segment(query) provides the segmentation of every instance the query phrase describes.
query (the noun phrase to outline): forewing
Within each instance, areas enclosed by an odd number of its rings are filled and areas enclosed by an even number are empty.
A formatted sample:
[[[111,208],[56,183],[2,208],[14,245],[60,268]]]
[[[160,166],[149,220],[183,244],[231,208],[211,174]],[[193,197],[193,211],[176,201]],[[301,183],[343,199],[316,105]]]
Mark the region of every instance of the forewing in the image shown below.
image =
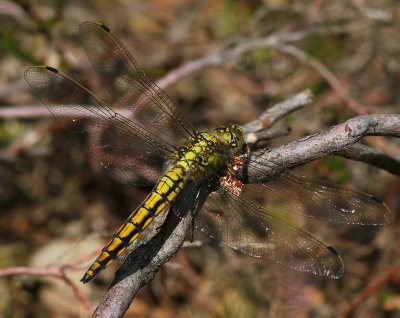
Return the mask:
[[[114,36],[106,26],[98,23],[89,22],[85,22],[80,25],[79,31],[82,42],[87,55],[98,75],[103,85],[109,92],[115,102],[115,107],[126,107],[134,113],[133,120],[140,125],[155,134],[166,136],[168,142],[174,142],[189,138],[193,129],[181,119],[176,112],[176,106],[164,91],[146,77],[143,71],[135,61],[121,41]]]
[[[390,211],[384,202],[369,194],[357,191],[327,182],[318,181],[312,180],[288,170],[275,179],[264,183],[260,186],[255,185],[247,187],[247,191],[246,195],[255,200],[265,202],[269,209],[284,212],[291,212],[303,215],[309,217],[319,218],[338,223],[356,224],[365,225],[377,225],[388,224],[390,220]],[[256,160],[252,160],[254,170],[258,169],[260,174],[272,169],[277,171],[277,165],[271,162],[267,163],[263,162],[258,164]]]
[[[29,68],[25,73],[25,79],[31,87],[34,93],[49,110],[61,123],[64,127],[89,154],[97,161],[111,172],[117,179],[135,184],[140,184],[157,181],[160,173],[160,168],[168,155],[173,151],[173,147],[163,141],[134,122],[115,112],[85,88],[67,76],[50,67],[40,66]]]
[[[196,217],[196,228],[207,235],[240,252],[259,258],[273,261],[299,271],[308,272],[318,275],[339,278],[343,273],[343,264],[341,258],[333,248],[328,246],[307,232],[294,227],[273,215],[269,211],[253,202],[249,201],[244,195],[236,196],[223,188],[210,194],[204,207]]]

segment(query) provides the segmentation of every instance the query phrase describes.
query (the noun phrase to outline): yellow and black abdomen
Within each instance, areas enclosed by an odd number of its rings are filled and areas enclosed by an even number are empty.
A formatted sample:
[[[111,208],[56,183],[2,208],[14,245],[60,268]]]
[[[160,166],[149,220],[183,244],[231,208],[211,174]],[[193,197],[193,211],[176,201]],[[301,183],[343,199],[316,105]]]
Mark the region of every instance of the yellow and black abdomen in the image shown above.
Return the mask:
[[[102,250],[100,254],[84,275],[81,281],[85,283],[89,281],[103,269],[107,267],[127,249],[149,225],[159,213],[172,203],[183,188],[188,180],[197,182],[208,176],[210,171],[217,170],[221,165],[223,157],[216,155],[213,149],[217,143],[216,138],[207,133],[199,133],[196,140],[181,148],[179,152],[176,156],[175,164],[166,172],[145,200],[132,213],[121,227],[114,233],[112,238]]]
[[[142,231],[146,229],[156,216],[161,212],[172,202],[182,189],[187,178],[187,168],[178,163],[174,167],[168,170],[145,200],[135,209],[120,228],[114,233],[112,238],[103,249],[101,253],[84,275],[81,281],[85,283],[89,281],[103,269],[107,267],[126,250],[128,246],[136,240]]]

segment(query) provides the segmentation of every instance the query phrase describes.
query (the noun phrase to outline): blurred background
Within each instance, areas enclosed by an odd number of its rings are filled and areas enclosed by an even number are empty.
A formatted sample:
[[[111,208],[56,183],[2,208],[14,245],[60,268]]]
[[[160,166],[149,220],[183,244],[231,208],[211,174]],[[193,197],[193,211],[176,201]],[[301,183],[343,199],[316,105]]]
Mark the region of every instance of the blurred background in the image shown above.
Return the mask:
[[[31,93],[23,78],[24,71],[31,65],[48,65],[61,69],[101,96],[103,91],[79,43],[77,27],[86,20],[104,22],[123,42],[151,79],[156,81],[188,63],[197,62],[198,68],[170,81],[165,89],[198,130],[232,122],[243,124],[256,118],[268,107],[306,89],[311,89],[315,97],[311,105],[286,117],[280,125],[290,125],[292,133],[267,143],[270,148],[298,139],[367,112],[398,113],[400,108],[400,6],[397,0],[292,1],[282,0],[247,1],[216,0],[92,1],[22,1],[0,1],[0,269],[27,266],[34,268],[72,266],[66,275],[78,290],[74,290],[65,280],[50,276],[12,275],[0,279],[0,317],[87,317],[84,298],[89,300],[91,312],[106,290],[118,266],[118,262],[103,272],[91,283],[84,285],[78,283],[91,258],[126,217],[146,196],[147,190],[117,183],[98,165],[90,160]],[[125,317],[400,317],[399,228],[398,222],[400,181],[397,177],[369,165],[332,156],[301,167],[300,172],[306,175],[331,181],[373,194],[385,201],[393,212],[391,225],[381,227],[341,225],[307,219],[299,225],[335,246],[343,256],[346,274],[339,280],[316,277],[288,270],[280,266],[241,255],[201,237],[203,244],[184,247],[157,275],[153,281],[142,289]],[[361,142],[400,158],[400,142],[394,138],[368,137]],[[227,53],[222,63],[213,66],[207,58],[217,52]]]

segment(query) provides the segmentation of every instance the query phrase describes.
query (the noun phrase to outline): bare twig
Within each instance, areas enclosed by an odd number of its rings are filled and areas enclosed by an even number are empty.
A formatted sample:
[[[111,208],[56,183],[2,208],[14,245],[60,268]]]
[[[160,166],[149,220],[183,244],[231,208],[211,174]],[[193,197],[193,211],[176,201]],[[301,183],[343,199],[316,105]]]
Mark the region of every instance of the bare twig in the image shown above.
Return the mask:
[[[245,132],[253,132],[253,133],[266,128],[269,128],[283,117],[311,103],[312,101],[312,93],[309,89],[299,93],[268,109],[260,116],[255,120],[252,121],[243,126]]]
[[[370,106],[362,105],[349,96],[346,89],[332,72],[321,62],[317,59],[308,55],[303,51],[293,45],[279,44],[274,47],[280,51],[290,55],[298,59],[303,62],[308,64],[318,71],[323,78],[326,79],[333,88],[341,97],[350,109],[354,111],[356,114],[360,115],[375,111],[374,107]]]
[[[0,269],[0,277],[5,277],[9,276],[22,275],[38,276],[53,277],[63,280],[72,290],[74,295],[79,301],[83,307],[88,316],[90,316],[90,306],[89,302],[87,298],[80,289],[74,282],[70,280],[66,274],[67,271],[73,269],[72,265],[65,266],[51,266],[43,268],[21,267],[13,267],[2,269]]]
[[[310,90],[306,90],[270,108],[257,119],[243,126],[245,130],[254,132],[263,128],[267,128],[271,126],[282,117],[307,105],[312,102],[312,94]],[[32,119],[52,116],[51,114],[44,106],[29,105],[24,106],[12,107],[4,107],[0,108],[0,118],[27,118]],[[114,109],[118,113],[125,117],[130,117],[133,113],[124,108]],[[77,115],[81,114],[78,107],[71,105],[69,107],[69,114],[74,112],[75,107]],[[168,79],[169,75],[168,75],[156,83],[159,83],[165,79],[172,81],[171,79]],[[86,114],[90,114],[93,112],[86,112]],[[167,83],[162,84],[167,86]],[[86,106],[89,110],[90,107]]]
[[[254,183],[264,182],[281,173],[285,170],[295,167],[330,154],[333,154],[354,144],[362,138],[366,136],[387,136],[400,137],[400,115],[394,114],[372,114],[360,116],[350,119],[344,123],[334,126],[327,130],[317,134],[308,136],[300,140],[272,149],[267,152],[265,150],[257,151],[252,154],[252,158],[257,158],[255,161],[250,159],[248,174],[249,182]],[[260,169],[252,169],[252,164],[257,168],[257,164],[261,164],[265,163],[265,167],[272,166],[269,162],[274,162],[273,169],[270,171],[263,169],[264,174],[260,174]],[[400,175],[400,171],[397,171],[396,175]]]
[[[52,114],[43,106],[31,105],[24,105],[26,106],[10,107],[0,107],[0,118],[25,118],[32,119],[39,118],[52,117]],[[117,108],[119,109],[113,109],[123,116],[128,117],[133,113],[126,109]],[[80,113],[78,107],[71,105],[69,107],[73,113],[75,107],[76,113],[78,116]],[[86,107],[89,109],[91,107]]]
[[[281,137],[289,135],[291,133],[291,129],[289,126],[285,125],[283,127],[277,128],[266,129],[256,132],[251,132],[245,135],[245,142],[248,144],[255,144],[261,141],[264,141]]]
[[[52,276],[59,277],[63,275],[62,273],[63,269],[59,266],[54,266],[43,268],[36,268],[20,266],[18,267],[12,267],[8,268],[0,269],[0,277],[12,276],[17,275],[21,275],[26,274],[24,275],[41,276]]]
[[[354,313],[360,305],[363,302],[369,297],[375,294],[380,287],[386,284],[392,280],[397,285],[400,281],[400,277],[399,266],[400,264],[396,264],[391,266],[385,270],[386,271],[374,280],[363,290],[358,295],[349,305],[341,317],[345,318],[348,317],[352,317]]]
[[[382,169],[396,175],[400,175],[400,160],[396,158],[392,157],[380,150],[361,144],[355,144],[350,146],[335,153],[337,155],[341,156],[345,158],[354,160],[364,162]]]
[[[249,52],[262,48],[273,47],[279,44],[297,42],[309,36],[319,34],[347,33],[354,29],[355,24],[349,24],[343,26],[319,27],[292,32],[279,31],[266,37],[264,37],[242,42],[234,48],[219,50],[199,59],[186,63],[179,67],[171,71],[165,76],[156,82],[160,88],[165,88],[175,83],[183,78],[209,67],[222,65],[228,61],[232,60],[236,60],[242,57]]]

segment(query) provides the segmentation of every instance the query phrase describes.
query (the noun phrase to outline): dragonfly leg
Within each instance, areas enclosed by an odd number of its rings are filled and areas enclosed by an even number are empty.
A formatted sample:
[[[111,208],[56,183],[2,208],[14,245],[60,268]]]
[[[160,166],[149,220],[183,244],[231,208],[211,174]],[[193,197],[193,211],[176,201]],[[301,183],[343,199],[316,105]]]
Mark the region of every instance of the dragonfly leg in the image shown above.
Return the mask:
[[[194,233],[195,227],[196,217],[202,207],[204,202],[201,198],[203,192],[201,187],[200,187],[197,192],[195,198],[192,208],[190,210],[191,216],[192,214],[191,227],[191,242],[195,241],[194,240]]]

